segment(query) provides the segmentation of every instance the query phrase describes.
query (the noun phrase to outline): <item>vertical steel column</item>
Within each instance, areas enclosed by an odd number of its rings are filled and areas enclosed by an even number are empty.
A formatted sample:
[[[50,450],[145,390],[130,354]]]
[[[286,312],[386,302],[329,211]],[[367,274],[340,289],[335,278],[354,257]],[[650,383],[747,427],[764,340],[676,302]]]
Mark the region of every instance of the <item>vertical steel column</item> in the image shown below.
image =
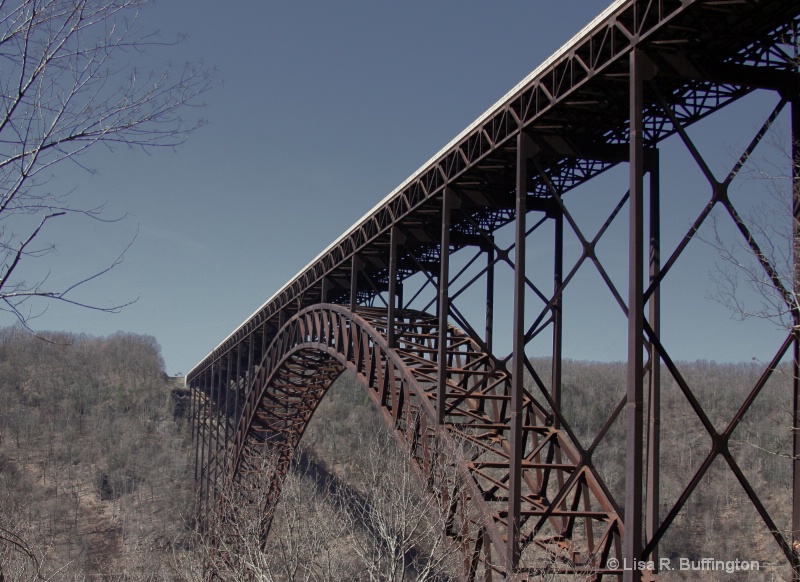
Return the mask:
[[[228,351],[227,358],[226,374],[223,382],[223,376],[220,374],[220,382],[217,388],[217,396],[215,400],[215,439],[213,483],[214,487],[214,497],[216,497],[218,490],[219,475],[221,471],[223,445],[221,443],[221,434],[223,426],[223,418],[226,414],[226,410],[221,406],[224,397],[227,403],[228,390],[231,379],[232,362],[231,361],[232,349]]]
[[[553,287],[554,299],[552,307],[552,326],[551,396],[553,400],[553,405],[558,414],[554,414],[553,425],[555,429],[560,429],[561,400],[562,376],[563,333],[562,301],[561,288],[563,280],[563,211],[557,207],[554,219],[554,242]],[[561,470],[556,475],[559,491],[564,487],[564,474]],[[562,461],[562,452],[559,446],[555,451],[554,459],[559,465]],[[563,516],[560,521],[562,532],[567,531],[568,519]],[[565,498],[560,505],[559,510],[568,510]]]
[[[525,351],[525,323],[524,319],[525,287],[525,256],[528,172],[528,153],[531,149],[530,139],[521,130],[517,137],[516,202],[516,221],[514,275],[512,368],[510,414],[510,463],[508,504],[507,551],[508,570],[509,574],[517,569],[520,557],[520,530],[522,458],[524,453],[522,434],[523,382]]]
[[[396,292],[397,301],[397,305],[400,310],[404,309],[404,298],[403,293],[404,287],[402,282],[398,280]]]
[[[562,308],[562,296],[560,292],[563,281],[563,213],[559,208],[555,217],[554,250],[554,293],[559,295],[553,300],[552,313],[553,322],[552,355],[552,378],[551,393],[556,410],[561,410],[561,402],[563,327]],[[561,427],[557,416],[554,420],[554,428]],[[559,471],[559,476],[563,475]]]
[[[437,383],[437,421],[439,425],[443,424],[445,419],[447,379],[447,337],[449,306],[449,274],[451,211],[456,203],[456,194],[451,188],[444,188],[442,200],[441,236],[440,245],[440,271],[438,281],[438,360]]]
[[[190,395],[190,413],[191,435],[191,440],[192,446],[196,446],[196,440],[195,442],[196,434],[196,426],[195,409],[196,403],[194,386],[185,379],[184,381],[185,385],[189,391]],[[195,480],[197,477],[197,472],[195,468]]]
[[[248,399],[248,387],[253,383],[255,376],[255,361],[255,343],[256,335],[254,331],[250,337],[250,343],[248,357],[247,374],[246,372],[247,381],[243,387],[244,389],[241,398],[237,398],[236,407],[236,416],[234,421],[234,425],[237,431],[242,411],[242,404]],[[262,327],[262,336],[265,332],[264,325]]]
[[[210,511],[211,505],[217,497],[217,478],[219,462],[220,440],[220,404],[223,387],[224,379],[222,364],[220,363],[219,373],[215,384],[212,388],[212,397],[209,402],[209,428],[211,432],[209,445],[210,449],[208,464],[209,466],[207,488],[208,486],[207,499],[211,498],[206,512]],[[216,391],[214,394],[214,387]]]
[[[197,391],[198,393],[195,397],[196,403],[196,417],[192,421],[198,424],[195,431],[196,439],[194,442],[195,446],[195,481],[199,481],[201,478],[202,461],[201,454],[201,432],[202,424],[200,416],[200,397],[199,392],[200,388],[193,386],[193,390]],[[197,378],[194,382],[201,382],[203,381]],[[205,372],[199,377],[203,378]]]
[[[206,503],[209,503],[209,496],[211,487],[212,479],[214,457],[213,450],[213,444],[215,437],[214,426],[215,402],[214,395],[220,380],[218,379],[221,374],[221,367],[218,362],[216,375],[212,372],[212,377],[207,400],[208,416],[206,427],[208,439],[206,457]]]
[[[327,296],[329,292],[331,285],[330,281],[327,277],[323,277],[320,284],[321,286],[321,290],[320,303],[327,303]]]
[[[626,424],[626,452],[625,497],[623,556],[625,569],[623,577],[625,582],[641,581],[641,572],[633,568],[631,564],[640,559],[642,550],[643,426],[643,315],[644,308],[643,291],[643,124],[643,61],[645,57],[637,48],[630,53],[630,173],[629,253],[628,336]]]
[[[201,387],[205,373],[194,378],[191,385],[194,401],[194,413],[192,418],[192,422],[195,426],[194,430],[195,462],[195,481],[198,482],[201,478],[201,471],[202,465],[200,464],[201,458],[201,430],[202,426],[201,417],[202,404],[201,395]]]
[[[210,367],[203,372],[200,388],[203,392],[197,396],[203,396],[202,406],[203,404],[202,419],[200,417],[200,411],[197,412],[197,421],[199,425],[197,428],[197,442],[198,446],[196,454],[199,458],[200,469],[198,477],[200,484],[200,490],[197,497],[199,504],[203,504],[203,493],[206,488],[205,479],[206,445],[205,426],[206,410],[205,387],[208,382]]]
[[[490,236],[490,245],[487,250],[487,268],[486,275],[487,279],[486,294],[485,333],[485,341],[487,353],[493,354],[494,291],[495,275],[495,257],[494,236]]]
[[[259,359],[259,363],[263,362],[264,359],[267,353],[267,350],[269,346],[268,337],[269,337],[267,332],[269,323],[265,321],[262,326],[262,348],[261,353]],[[279,312],[282,313],[283,311]],[[280,321],[280,314],[279,319]],[[254,381],[255,383],[255,376]]]
[[[358,256],[354,254],[351,261],[351,270],[350,293],[350,312],[355,314],[357,305],[358,277],[358,273],[361,268],[362,263]]]
[[[213,439],[212,428],[212,417],[213,395],[215,383],[214,376],[214,363],[211,367],[210,380],[206,402],[206,411],[207,409],[205,428],[207,440],[207,446],[205,466],[205,483],[206,489],[205,493],[206,501],[206,517],[208,517],[209,497],[211,478],[212,456],[212,443]],[[218,374],[221,374],[220,365],[219,363],[216,364]]]
[[[659,525],[660,449],[660,355],[652,342],[650,348],[649,396],[647,451],[647,475],[646,494],[645,539],[648,544],[652,540]],[[660,273],[660,180],[659,153],[657,149],[648,150],[647,170],[650,176],[650,237],[649,283],[653,283]],[[649,299],[649,324],[656,336],[660,335],[660,287],[656,287]],[[648,558],[658,565],[657,544]]]
[[[223,474],[227,471],[228,461],[228,456],[231,449],[230,442],[235,439],[235,432],[237,427],[235,423],[236,417],[236,411],[240,390],[242,390],[244,383],[244,377],[246,373],[242,371],[243,357],[243,352],[244,339],[237,345],[236,352],[236,374],[231,393],[235,402],[231,402],[229,397],[226,403],[226,409],[228,412],[226,419],[226,435],[229,435],[225,442],[225,462]],[[247,336],[248,344],[252,341],[251,336]]]
[[[800,309],[798,305],[798,299],[800,292],[800,98],[795,98],[791,103],[792,199],[793,217],[793,245],[794,279],[793,283],[794,299],[793,309],[794,339],[793,362],[793,476],[792,520],[792,547],[794,551],[793,578],[796,581],[800,580],[800,393]]]
[[[214,368],[212,364],[211,373],[209,376],[208,391],[206,395],[206,419],[205,423],[206,439],[206,460],[205,464],[206,470],[205,482],[206,486],[206,516],[208,516],[209,498],[209,493],[211,490],[211,450],[212,440],[214,437],[213,430],[214,399],[213,401],[214,389],[217,381],[214,378]],[[217,364],[217,374],[219,374],[219,364]]]
[[[391,227],[390,236],[389,271],[388,291],[387,336],[388,347],[392,349],[396,347],[396,339],[395,335],[396,327],[396,316],[395,314],[397,302],[398,274],[398,247],[401,241],[402,235],[396,225]]]

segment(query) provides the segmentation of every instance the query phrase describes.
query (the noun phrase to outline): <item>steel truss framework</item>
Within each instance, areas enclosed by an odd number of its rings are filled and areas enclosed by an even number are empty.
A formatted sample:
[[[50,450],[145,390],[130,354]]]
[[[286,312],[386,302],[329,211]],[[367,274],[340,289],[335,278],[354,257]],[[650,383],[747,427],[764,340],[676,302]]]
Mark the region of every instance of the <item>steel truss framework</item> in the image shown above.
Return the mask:
[[[795,578],[800,580],[800,461],[794,460],[791,532],[781,531],[730,450],[730,437],[783,359],[794,360],[794,458],[800,454],[798,363],[800,359],[798,331],[790,332],[734,416],[718,431],[662,342],[660,304],[673,267],[690,253],[689,244],[715,208],[729,215],[798,325],[796,294],[800,277],[787,282],[762,251],[728,194],[730,185],[782,109],[790,109],[793,145],[800,137],[800,92],[796,56],[800,6],[792,0],[621,0],[310,264],[190,372],[198,489],[207,508],[222,483],[235,484],[246,500],[251,487],[269,487],[265,531],[293,452],[327,387],[346,369],[354,373],[424,476],[440,447],[447,446],[467,486],[451,507],[467,526],[448,533],[463,547],[471,578],[536,577],[544,568],[640,581],[643,571],[619,569],[620,560],[655,560],[660,542],[718,459],[723,461],[772,535]],[[582,266],[593,265],[628,324],[626,392],[590,442],[581,442],[562,411],[563,296]],[[676,499],[663,512],[660,488],[661,375],[665,373],[676,383],[711,442],[709,453]],[[686,131],[690,125],[757,89],[777,92],[780,102],[724,179],[716,178]],[[708,181],[711,197],[675,248],[662,252],[659,142],[676,135]],[[566,201],[570,191],[620,163],[629,167],[628,187],[596,234],[584,233]],[[626,431],[624,499],[615,500],[593,463],[593,454],[618,420]],[[596,251],[599,241],[628,213],[628,290],[619,290]],[[541,251],[543,233],[551,233],[552,287],[545,289],[532,274],[526,251]],[[497,357],[496,302],[511,302],[511,354]],[[276,473],[267,478],[253,474],[254,459],[264,448],[279,456]],[[546,373],[526,355],[526,348],[546,335],[550,349]],[[499,270],[512,272],[512,297],[494,297]],[[574,265],[565,265],[565,229],[583,248]],[[479,326],[467,312],[477,293],[486,302]],[[800,219],[800,179],[794,174],[795,220]],[[496,237],[510,229],[515,234],[509,246]],[[800,165],[798,146],[792,149],[795,173]]]

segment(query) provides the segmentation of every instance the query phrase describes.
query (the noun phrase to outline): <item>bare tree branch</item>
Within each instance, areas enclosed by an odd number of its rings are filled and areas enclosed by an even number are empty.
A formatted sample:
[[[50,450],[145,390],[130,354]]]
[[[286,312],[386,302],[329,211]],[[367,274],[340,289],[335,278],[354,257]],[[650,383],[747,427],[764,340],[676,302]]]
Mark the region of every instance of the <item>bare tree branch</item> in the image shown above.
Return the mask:
[[[187,64],[181,67],[166,66],[162,71],[142,72],[136,65],[144,54],[175,44],[146,31],[141,22],[141,13],[150,0],[20,0],[0,2],[0,143],[0,303],[1,309],[12,312],[24,325],[38,313],[23,305],[30,300],[56,300],[85,308],[116,312],[133,301],[99,307],[81,299],[78,291],[121,263],[130,244],[111,264],[89,276],[55,290],[44,287],[47,276],[34,276],[29,282],[24,275],[31,276],[30,262],[55,250],[53,244],[41,245],[42,234],[50,219],[77,213],[103,221],[102,207],[82,208],[71,205],[71,192],[57,193],[50,189],[54,168],[67,160],[87,170],[81,156],[101,144],[112,150],[121,145],[143,149],[172,148],[182,144],[190,133],[204,124],[202,119],[187,122],[181,115],[189,108],[202,105],[197,99],[213,86],[213,73],[201,64]]]
[[[719,260],[710,275],[716,289],[712,297],[728,308],[736,319],[744,320],[752,318],[767,320],[786,330],[795,327],[795,314],[800,308],[800,299],[795,288],[795,253],[797,249],[796,232],[800,232],[800,225],[793,212],[793,189],[792,164],[791,143],[776,124],[766,135],[764,142],[772,151],[768,156],[750,157],[740,163],[742,176],[750,189],[754,186],[762,191],[762,197],[755,204],[751,196],[747,200],[751,205],[740,213],[729,199],[721,203],[740,235],[732,237],[719,217],[712,215],[709,222],[711,235],[698,237],[716,250]]]

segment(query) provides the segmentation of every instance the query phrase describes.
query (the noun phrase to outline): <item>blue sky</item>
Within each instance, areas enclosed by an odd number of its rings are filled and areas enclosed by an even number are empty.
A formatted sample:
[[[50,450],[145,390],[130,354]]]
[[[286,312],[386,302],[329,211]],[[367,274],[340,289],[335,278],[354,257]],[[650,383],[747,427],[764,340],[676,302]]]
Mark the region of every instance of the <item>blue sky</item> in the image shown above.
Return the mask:
[[[55,177],[83,201],[107,202],[108,216],[128,216],[114,225],[79,221],[58,225],[49,235],[59,248],[52,278],[86,275],[108,263],[135,237],[122,265],[85,290],[87,299],[110,304],[139,299],[119,314],[111,315],[54,305],[32,323],[35,328],[105,334],[120,330],[153,335],[161,343],[168,373],[187,372],[298,270],[604,8],[606,3],[592,0],[482,1],[460,0],[384,2],[315,0],[218,3],[207,0],[163,0],[146,9],[143,21],[166,39],[185,34],[183,43],[161,54],[144,54],[141,68],[154,67],[166,57],[174,63],[202,60],[217,71],[219,86],[205,96],[203,110],[187,112],[208,122],[177,150],[96,152],[86,159],[94,174],[67,168]],[[708,272],[715,260],[708,248],[676,276],[674,286],[686,293],[667,303],[675,331],[664,331],[677,359],[707,358],[728,361],[768,358],[777,337],[770,326],[733,322],[723,308],[709,298]],[[603,360],[621,357],[608,343],[625,332],[619,315],[606,322],[591,302],[577,301],[567,323],[568,357]],[[676,196],[665,212],[674,228],[664,235],[674,241],[688,226],[693,210],[708,199],[703,187],[689,184],[693,170],[680,170],[665,176]],[[721,169],[732,157],[726,150],[745,139],[727,132],[724,120],[696,132],[698,140],[717,151],[715,159]],[[601,336],[589,336],[578,329],[580,317],[597,321]],[[624,271],[624,249],[608,248],[609,263]],[[733,117],[765,106],[762,98],[743,103]],[[680,322],[699,325],[690,334],[678,333]],[[715,343],[740,334],[754,341]],[[684,157],[676,147],[672,158],[679,169]],[[584,210],[588,220],[597,213],[590,200]],[[586,273],[586,286],[598,281],[592,273]]]

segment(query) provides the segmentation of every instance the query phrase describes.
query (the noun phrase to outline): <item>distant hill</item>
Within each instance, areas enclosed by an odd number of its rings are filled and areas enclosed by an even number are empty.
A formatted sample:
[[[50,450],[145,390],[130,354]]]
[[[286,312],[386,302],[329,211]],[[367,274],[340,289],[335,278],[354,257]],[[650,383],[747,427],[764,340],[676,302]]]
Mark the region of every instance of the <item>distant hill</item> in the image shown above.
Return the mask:
[[[0,566],[7,580],[31,580],[36,568],[44,578],[71,580],[107,578],[148,579],[163,572],[173,547],[185,545],[191,534],[193,473],[189,473],[190,450],[183,385],[165,377],[159,346],[153,337],[119,333],[105,339],[73,334],[46,334],[47,342],[17,328],[0,330],[0,528],[6,543],[0,543]]]
[[[18,328],[0,329],[0,578],[6,582],[41,578],[56,580],[165,580],[200,582],[210,564],[222,579],[308,580],[458,580],[461,554],[436,540],[436,505],[422,494],[363,391],[349,375],[341,376],[321,403],[303,439],[294,472],[287,478],[266,549],[257,541],[261,501],[227,508],[237,518],[234,534],[221,542],[222,553],[194,533],[194,462],[189,430],[189,394],[181,379],[166,376],[156,339],[122,332],[106,338],[49,333],[45,342]],[[742,580],[780,579],[788,574],[778,547],[723,458],[716,459],[660,544],[660,556],[673,558],[758,559],[764,565],[759,573],[736,575]],[[789,529],[791,483],[791,377],[788,369],[778,369],[732,434],[730,452],[780,529]],[[709,453],[711,440],[677,383],[664,370],[662,392],[661,513],[664,517]],[[589,445],[625,394],[625,365],[565,360],[563,368],[563,406],[565,418],[584,447]],[[762,363],[724,364],[702,361],[677,365],[717,431],[723,431],[763,373]],[[592,462],[619,503],[624,499],[624,423],[619,416],[595,451]],[[533,361],[544,383],[549,384],[549,361]],[[671,572],[664,580],[692,580],[691,572]],[[705,579],[727,579],[722,571]]]

